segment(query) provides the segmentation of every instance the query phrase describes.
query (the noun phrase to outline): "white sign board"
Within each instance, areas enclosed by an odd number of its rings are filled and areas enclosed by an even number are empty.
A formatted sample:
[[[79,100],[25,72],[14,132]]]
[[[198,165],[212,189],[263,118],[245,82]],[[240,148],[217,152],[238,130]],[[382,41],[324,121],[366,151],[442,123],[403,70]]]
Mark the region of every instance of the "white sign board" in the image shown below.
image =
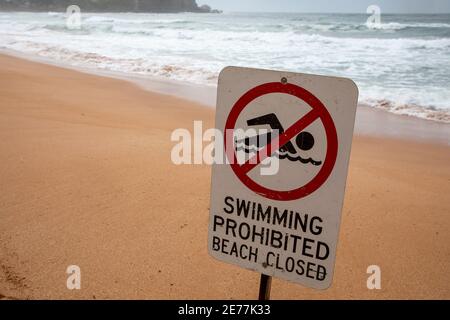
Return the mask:
[[[271,276],[280,278],[318,289],[327,289],[332,283],[337,244],[358,96],[358,89],[352,80],[342,78],[234,67],[226,67],[219,76],[216,116],[216,128],[223,132],[223,143],[217,143],[215,148],[222,148],[227,161],[222,164],[213,164],[208,244],[209,252],[216,259]],[[251,132],[243,136],[236,133],[242,131]]]

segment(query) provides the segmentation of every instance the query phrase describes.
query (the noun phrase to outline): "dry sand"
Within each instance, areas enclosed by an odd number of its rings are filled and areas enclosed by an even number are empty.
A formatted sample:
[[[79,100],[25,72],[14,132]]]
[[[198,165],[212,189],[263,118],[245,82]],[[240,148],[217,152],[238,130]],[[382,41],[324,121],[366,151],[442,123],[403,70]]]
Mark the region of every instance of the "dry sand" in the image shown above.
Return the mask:
[[[22,60],[2,55],[0,62],[0,298],[57,298],[196,299],[201,298],[252,299],[257,296],[259,274],[216,261],[208,256],[206,247],[210,180],[210,168],[206,166],[175,166],[170,161],[171,131],[178,127],[192,128],[193,120],[203,120],[206,127],[213,127],[213,110],[173,97],[147,92],[130,83]],[[333,286],[327,291],[318,291],[275,279],[272,286],[272,299],[385,298],[450,298],[450,147],[377,137],[356,136],[354,140]],[[66,287],[66,267],[73,264],[81,266],[82,289],[70,291]],[[382,290],[368,290],[366,268],[374,263],[382,269]]]

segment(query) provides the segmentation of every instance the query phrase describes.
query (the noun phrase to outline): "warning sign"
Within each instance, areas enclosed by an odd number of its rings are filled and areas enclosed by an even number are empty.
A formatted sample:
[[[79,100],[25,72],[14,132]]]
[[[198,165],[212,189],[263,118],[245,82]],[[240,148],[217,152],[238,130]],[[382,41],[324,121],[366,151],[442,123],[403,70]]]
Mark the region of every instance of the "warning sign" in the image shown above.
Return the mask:
[[[242,164],[237,163],[237,158],[235,154],[232,160],[232,168],[242,182],[255,192],[268,198],[276,200],[293,200],[306,196],[318,188],[326,180],[333,169],[337,154],[337,133],[332,119],[326,108],[316,97],[306,90],[294,84],[277,82],[263,84],[252,89],[239,99],[232,109],[226,123],[225,130],[234,130],[236,121],[240,114],[250,102],[264,95],[275,93],[280,93],[290,95],[307,102],[312,109],[299,119],[285,131],[279,121],[275,113],[271,113],[258,118],[258,124],[262,124],[264,116],[268,124],[273,128],[283,132],[277,141],[278,147],[285,147],[287,142],[296,154],[295,148],[291,146],[290,140],[294,138],[313,122],[318,119],[323,123],[326,133],[327,156],[319,173],[308,183],[293,190],[285,191],[278,191],[272,190],[260,185],[247,177],[247,173],[263,161],[264,157],[260,155],[269,156],[267,150],[277,151],[275,147],[269,143],[254,156],[255,160],[249,159],[246,163]],[[227,146],[226,135],[224,145]],[[292,115],[298,114],[294,111]],[[300,144],[300,149],[304,149]]]
[[[318,289],[328,288],[331,284],[352,139],[358,92],[356,85],[350,79],[243,68],[229,67],[220,72],[216,114],[216,127],[224,132],[223,150],[227,160],[224,164],[214,164],[212,173],[211,204],[208,246],[210,254],[219,260]]]

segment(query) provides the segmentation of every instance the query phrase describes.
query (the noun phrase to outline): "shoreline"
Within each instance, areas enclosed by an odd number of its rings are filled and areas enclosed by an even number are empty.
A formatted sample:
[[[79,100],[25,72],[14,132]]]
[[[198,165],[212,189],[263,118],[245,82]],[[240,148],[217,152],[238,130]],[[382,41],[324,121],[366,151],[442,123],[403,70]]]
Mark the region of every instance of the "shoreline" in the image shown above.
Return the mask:
[[[359,135],[373,137],[382,137],[395,138],[412,141],[420,141],[428,143],[435,143],[450,146],[450,124],[442,122],[412,116],[395,114],[386,110],[372,107],[359,103],[356,116],[354,134]],[[135,84],[147,91],[172,96],[203,105],[210,108],[215,108],[216,100],[216,86],[211,86],[201,85],[160,77],[132,74],[96,69],[85,67],[74,66],[47,58],[7,49],[1,49],[0,53],[14,57],[34,62],[41,63],[97,76],[105,77],[127,81]]]
[[[0,57],[0,221],[0,299],[129,299],[256,299],[260,274],[217,261],[208,255],[207,239],[209,212],[211,167],[207,165],[175,165],[169,156],[175,143],[170,140],[173,129],[186,128],[191,132],[194,119],[203,121],[205,127],[214,127],[214,109],[175,97],[146,91],[131,82],[93,75],[4,55]],[[360,135],[354,135],[332,287],[325,291],[311,289],[273,278],[271,299],[450,299],[450,275],[448,271],[450,234],[449,212],[450,150],[446,145]],[[382,271],[382,290],[367,289],[367,267],[378,264]],[[81,290],[67,290],[67,270],[72,264],[81,268]]]

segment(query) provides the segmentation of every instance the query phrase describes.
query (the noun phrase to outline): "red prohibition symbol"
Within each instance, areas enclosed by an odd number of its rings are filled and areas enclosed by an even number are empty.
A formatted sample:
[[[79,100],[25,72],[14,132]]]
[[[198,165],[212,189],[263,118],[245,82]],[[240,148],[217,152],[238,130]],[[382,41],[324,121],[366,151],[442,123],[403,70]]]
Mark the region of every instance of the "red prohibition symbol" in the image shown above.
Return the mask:
[[[231,110],[225,125],[225,133],[229,130],[234,131],[237,119],[246,106],[254,100],[264,95],[274,93],[282,93],[294,96],[302,100],[313,109],[297,121],[279,136],[278,143],[274,148],[270,142],[255,155],[256,159],[249,159],[245,164],[238,164],[234,143],[229,144],[233,147],[233,151],[225,150],[228,158],[231,164],[232,169],[241,182],[251,190],[260,195],[269,199],[281,201],[287,201],[296,200],[308,196],[319,188],[327,179],[330,175],[334,167],[336,161],[338,149],[338,142],[336,129],[331,116],[326,108],[319,99],[310,92],[303,88],[293,84],[288,83],[284,84],[280,82],[272,82],[257,86],[245,93],[235,104]],[[258,165],[266,158],[271,156],[275,152],[317,119],[321,120],[325,129],[327,141],[327,149],[326,156],[321,168],[315,177],[304,185],[296,189],[285,191],[272,190],[261,185],[256,182],[249,177],[248,173]],[[227,147],[227,134],[224,135],[224,144],[226,150]]]

